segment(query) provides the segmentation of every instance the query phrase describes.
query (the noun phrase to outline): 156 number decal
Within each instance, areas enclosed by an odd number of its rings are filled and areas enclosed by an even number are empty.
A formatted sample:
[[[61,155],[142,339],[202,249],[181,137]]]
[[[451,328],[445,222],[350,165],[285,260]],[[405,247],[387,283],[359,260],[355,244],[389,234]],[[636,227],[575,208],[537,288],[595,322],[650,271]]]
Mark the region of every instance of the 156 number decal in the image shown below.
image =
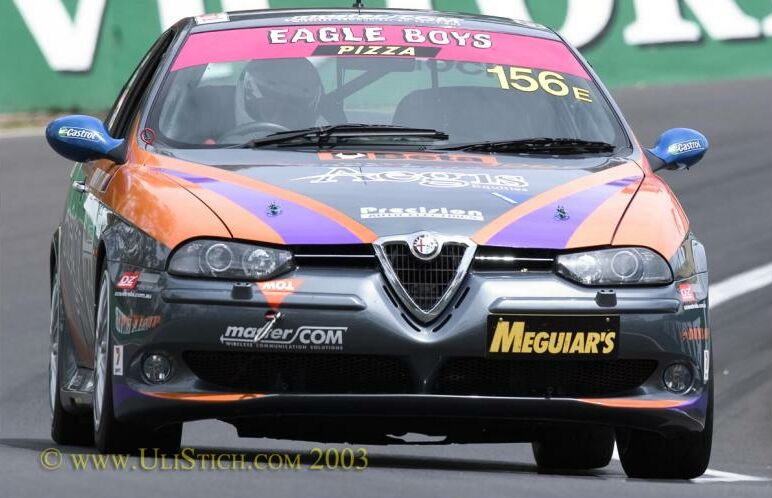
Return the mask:
[[[535,92],[540,90],[557,97],[565,97],[571,95],[578,101],[592,104],[592,98],[589,90],[583,88],[567,85],[564,76],[556,72],[544,70],[535,75],[533,69],[520,67],[506,67],[497,65],[489,68],[487,72],[497,77],[502,89],[511,89],[524,92]]]

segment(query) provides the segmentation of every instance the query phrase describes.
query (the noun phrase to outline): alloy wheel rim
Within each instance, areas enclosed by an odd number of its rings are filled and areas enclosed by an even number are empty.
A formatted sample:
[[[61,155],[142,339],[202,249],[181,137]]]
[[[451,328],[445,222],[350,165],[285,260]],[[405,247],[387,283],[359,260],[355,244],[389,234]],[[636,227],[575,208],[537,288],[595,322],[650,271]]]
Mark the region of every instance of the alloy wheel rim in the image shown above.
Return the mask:
[[[50,331],[51,335],[50,339],[49,362],[49,398],[51,413],[53,415],[55,409],[58,392],[58,366],[59,344],[60,312],[58,295],[59,289],[58,276],[52,294],[50,318]]]

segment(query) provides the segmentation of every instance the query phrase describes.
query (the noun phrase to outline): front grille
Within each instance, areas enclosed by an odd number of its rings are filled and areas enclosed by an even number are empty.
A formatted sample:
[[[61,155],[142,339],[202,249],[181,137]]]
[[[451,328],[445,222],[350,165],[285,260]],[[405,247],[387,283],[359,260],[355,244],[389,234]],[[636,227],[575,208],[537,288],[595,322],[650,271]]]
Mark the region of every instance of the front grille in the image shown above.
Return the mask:
[[[413,255],[407,243],[403,242],[398,242],[385,245],[384,250],[390,266],[406,293],[421,310],[427,312],[435,308],[447,292],[459,269],[466,251],[467,247],[463,245],[454,243],[446,243],[437,257],[430,261],[422,261]]]
[[[413,391],[414,381],[407,366],[401,359],[387,356],[295,354],[272,353],[187,351],[183,353],[183,359],[195,375],[205,381],[224,388],[245,391],[267,393],[341,394],[405,394]]]
[[[531,360],[488,360],[481,358],[454,358],[446,361],[441,368],[432,389],[433,394],[515,397],[557,397],[610,396],[634,389],[643,384],[656,370],[657,362],[653,360],[603,360],[581,361]]]

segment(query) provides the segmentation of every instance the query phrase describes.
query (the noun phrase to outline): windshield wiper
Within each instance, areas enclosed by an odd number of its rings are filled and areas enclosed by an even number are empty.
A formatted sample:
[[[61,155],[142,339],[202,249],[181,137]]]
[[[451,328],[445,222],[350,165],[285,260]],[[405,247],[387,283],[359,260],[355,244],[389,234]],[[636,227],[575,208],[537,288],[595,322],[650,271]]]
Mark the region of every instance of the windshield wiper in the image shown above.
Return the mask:
[[[423,138],[435,141],[447,140],[449,136],[443,132],[430,129],[414,128],[391,125],[347,124],[324,126],[276,133],[251,140],[243,144],[230,147],[231,148],[257,148],[287,143],[300,139],[313,139],[315,145],[322,146],[333,145],[329,142],[335,138]]]
[[[613,145],[605,142],[566,138],[534,138],[530,139],[461,144],[435,148],[437,150],[475,151],[480,152],[502,152],[564,155],[590,153],[612,153],[617,148]]]

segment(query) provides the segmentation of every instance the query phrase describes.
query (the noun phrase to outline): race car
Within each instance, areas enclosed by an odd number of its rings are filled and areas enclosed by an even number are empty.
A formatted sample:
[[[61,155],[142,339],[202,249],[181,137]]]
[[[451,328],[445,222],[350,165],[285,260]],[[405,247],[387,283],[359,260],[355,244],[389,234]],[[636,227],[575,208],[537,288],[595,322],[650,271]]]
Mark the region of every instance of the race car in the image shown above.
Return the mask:
[[[443,437],[442,443],[531,442],[537,465],[550,469],[592,469],[608,465],[616,444],[625,473],[633,477],[688,479],[703,474],[710,458],[713,417],[713,381],[706,255],[677,199],[656,171],[690,169],[710,147],[705,136],[685,127],[666,131],[652,149],[643,149],[590,65],[554,31],[537,24],[493,17],[388,9],[312,9],[223,13],[181,20],[157,40],[124,87],[104,122],[89,116],[67,116],[51,122],[45,133],[51,147],[74,164],[63,219],[51,241],[50,397],[53,439],[60,444],[93,444],[102,452],[131,452],[143,447],[179,451],[183,422],[214,418],[234,425],[240,436],[358,444],[404,444],[408,432]]]

